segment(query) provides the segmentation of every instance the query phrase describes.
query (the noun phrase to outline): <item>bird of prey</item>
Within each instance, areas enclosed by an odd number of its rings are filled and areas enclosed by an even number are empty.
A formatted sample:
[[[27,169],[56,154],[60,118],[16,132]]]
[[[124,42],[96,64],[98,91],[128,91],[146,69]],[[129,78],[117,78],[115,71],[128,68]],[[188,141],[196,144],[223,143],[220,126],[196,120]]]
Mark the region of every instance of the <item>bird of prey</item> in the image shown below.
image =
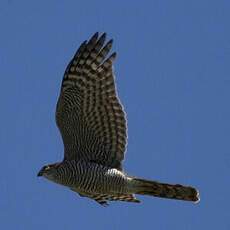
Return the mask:
[[[135,196],[135,194],[148,195],[157,197],[175,199],[195,202],[199,201],[199,193],[195,188],[178,184],[173,185],[139,178],[140,177],[130,176],[123,171],[122,163],[126,149],[127,135],[127,126],[125,113],[117,94],[114,78],[113,65],[116,56],[115,52],[108,56],[112,46],[113,40],[110,40],[105,44],[106,34],[104,33],[100,36],[96,32],[89,40],[82,43],[67,67],[65,71],[56,110],[56,122],[61,134],[64,145],[64,158],[62,162],[46,165],[39,171],[38,176],[42,176],[49,180],[57,183],[66,186],[81,196],[90,198],[102,205],[106,206],[109,201],[114,201],[141,202]]]

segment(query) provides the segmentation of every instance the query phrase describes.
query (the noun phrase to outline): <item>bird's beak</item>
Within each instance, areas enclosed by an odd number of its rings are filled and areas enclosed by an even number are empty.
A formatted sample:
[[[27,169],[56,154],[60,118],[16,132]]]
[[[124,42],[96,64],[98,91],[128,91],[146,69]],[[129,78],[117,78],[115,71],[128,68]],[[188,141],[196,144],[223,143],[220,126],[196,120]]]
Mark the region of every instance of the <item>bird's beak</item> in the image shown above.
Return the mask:
[[[39,177],[43,175],[43,170],[40,170],[37,175]]]

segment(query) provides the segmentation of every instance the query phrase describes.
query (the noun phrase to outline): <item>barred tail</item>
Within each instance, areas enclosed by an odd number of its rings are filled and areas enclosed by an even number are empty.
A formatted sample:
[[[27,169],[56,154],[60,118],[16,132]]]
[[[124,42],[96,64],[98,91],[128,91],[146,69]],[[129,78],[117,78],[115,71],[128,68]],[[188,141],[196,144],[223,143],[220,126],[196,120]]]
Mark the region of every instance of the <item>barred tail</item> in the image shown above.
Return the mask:
[[[200,199],[198,190],[192,187],[180,185],[178,184],[173,185],[169,184],[161,183],[154,181],[147,180],[138,178],[132,178],[133,181],[135,186],[136,192],[135,191],[136,194],[147,195],[165,198],[183,200],[188,201],[199,202]]]

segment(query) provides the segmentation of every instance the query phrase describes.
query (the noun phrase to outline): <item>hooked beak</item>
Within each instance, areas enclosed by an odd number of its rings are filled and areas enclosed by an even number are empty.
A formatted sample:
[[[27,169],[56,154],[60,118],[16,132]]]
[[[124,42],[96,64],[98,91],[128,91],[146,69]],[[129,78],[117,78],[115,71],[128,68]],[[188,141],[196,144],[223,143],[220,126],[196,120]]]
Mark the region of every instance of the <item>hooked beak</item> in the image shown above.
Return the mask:
[[[43,170],[41,169],[38,173],[37,175],[38,177],[43,176]]]

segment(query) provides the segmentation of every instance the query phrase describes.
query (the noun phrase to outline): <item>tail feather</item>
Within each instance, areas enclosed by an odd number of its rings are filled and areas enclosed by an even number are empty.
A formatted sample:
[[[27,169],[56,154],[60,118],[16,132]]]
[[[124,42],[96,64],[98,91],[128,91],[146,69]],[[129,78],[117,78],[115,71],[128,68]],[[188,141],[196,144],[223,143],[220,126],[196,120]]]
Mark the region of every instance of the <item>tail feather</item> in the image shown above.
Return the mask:
[[[183,200],[188,201],[199,202],[200,198],[199,197],[199,191],[194,188],[189,186],[185,186],[178,184],[173,185],[171,184],[161,183],[154,181],[147,180],[138,178],[133,178],[133,180],[135,184],[136,190],[135,194],[147,195],[165,198]]]

